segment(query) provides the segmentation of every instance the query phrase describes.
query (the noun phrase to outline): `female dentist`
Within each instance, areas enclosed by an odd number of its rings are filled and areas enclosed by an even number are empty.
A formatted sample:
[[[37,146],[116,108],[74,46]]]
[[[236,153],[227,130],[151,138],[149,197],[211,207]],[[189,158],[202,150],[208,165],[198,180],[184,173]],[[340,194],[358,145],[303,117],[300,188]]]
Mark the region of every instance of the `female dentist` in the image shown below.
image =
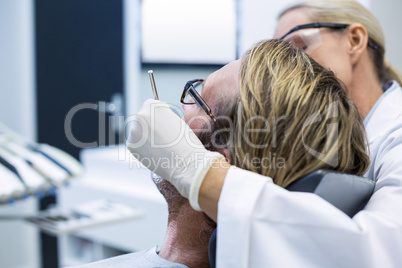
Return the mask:
[[[202,209],[214,215],[219,200],[218,217],[219,221],[218,248],[218,267],[315,267],[399,267],[402,263],[402,103],[401,75],[385,58],[385,44],[382,29],[375,17],[364,7],[355,0],[309,0],[296,3],[281,13],[275,33],[275,37],[288,41],[301,48],[323,66],[331,69],[346,86],[348,95],[356,105],[363,118],[368,137],[371,165],[365,176],[375,180],[376,184],[375,190],[365,209],[351,219],[344,219],[335,215],[331,210],[324,211],[325,200],[299,200],[293,192],[282,192],[271,185],[255,179],[253,185],[248,185],[242,178],[239,171],[234,172],[230,169],[211,169],[207,175],[200,190],[199,202]],[[264,260],[264,251],[277,251],[280,260],[276,263]],[[240,192],[246,189],[251,194],[262,196],[253,200],[240,200]],[[311,242],[301,244],[298,239],[307,236]],[[262,225],[267,235],[256,232]],[[229,258],[242,254],[241,260]],[[324,230],[332,230],[329,237]]]
[[[219,202],[218,217],[219,221],[218,248],[218,267],[247,267],[250,263],[254,267],[398,267],[402,264],[402,102],[401,77],[385,58],[385,44],[381,26],[370,12],[355,0],[315,0],[300,2],[282,12],[275,33],[275,38],[281,38],[303,49],[319,63],[333,71],[346,86],[348,94],[358,108],[363,118],[368,137],[371,165],[365,176],[375,180],[376,184],[375,190],[365,209],[350,219],[337,216],[330,210],[324,211],[325,200],[300,200],[293,192],[285,192],[256,178],[252,185],[248,185],[242,178],[241,172],[222,168],[210,170],[206,177],[200,190],[199,201],[201,208],[214,216]],[[264,251],[277,251],[280,261],[271,266],[272,262],[264,260]],[[246,189],[251,194],[262,196],[253,200],[240,200],[240,192]],[[268,235],[259,235],[254,231],[262,226]],[[300,237],[308,237],[311,242],[302,244],[298,242]],[[229,258],[241,255],[241,260],[237,264]],[[325,230],[331,230],[331,236],[326,235]]]

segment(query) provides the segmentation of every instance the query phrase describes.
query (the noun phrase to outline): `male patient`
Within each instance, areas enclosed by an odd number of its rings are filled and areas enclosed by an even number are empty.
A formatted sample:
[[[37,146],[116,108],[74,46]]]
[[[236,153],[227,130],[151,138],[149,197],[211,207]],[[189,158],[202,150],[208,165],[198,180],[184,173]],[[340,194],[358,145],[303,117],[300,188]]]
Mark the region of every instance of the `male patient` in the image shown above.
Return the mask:
[[[168,181],[155,177],[153,177],[158,189],[167,201],[169,214],[167,231],[164,243],[159,251],[156,247],[146,250],[115,257],[81,266],[82,268],[109,267],[159,267],[198,268],[209,267],[208,254],[208,245],[210,236],[215,228],[216,224],[203,213],[192,209],[187,199],[181,196],[175,188]],[[225,135],[225,131],[215,131],[220,135],[213,135],[212,131],[224,128],[229,121],[221,118],[232,118],[235,99],[239,91],[239,69],[240,61],[236,61],[227,65],[210,75],[203,84],[201,93],[201,86],[195,88],[212,111],[218,121],[217,125],[210,126],[211,120],[197,104],[189,105],[183,105],[185,112],[184,120],[193,130],[208,149],[220,152],[228,158],[223,140],[219,138]],[[186,101],[192,103],[191,99]]]

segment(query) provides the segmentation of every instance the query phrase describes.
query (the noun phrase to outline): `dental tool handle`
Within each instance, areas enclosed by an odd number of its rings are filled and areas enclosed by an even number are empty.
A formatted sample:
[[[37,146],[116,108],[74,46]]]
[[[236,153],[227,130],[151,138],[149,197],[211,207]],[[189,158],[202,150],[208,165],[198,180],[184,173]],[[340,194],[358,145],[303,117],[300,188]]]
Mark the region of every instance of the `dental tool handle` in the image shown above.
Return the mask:
[[[157,91],[155,82],[153,72],[153,70],[149,70],[148,72],[150,79],[150,81],[152,88],[155,100],[159,100],[158,94]]]

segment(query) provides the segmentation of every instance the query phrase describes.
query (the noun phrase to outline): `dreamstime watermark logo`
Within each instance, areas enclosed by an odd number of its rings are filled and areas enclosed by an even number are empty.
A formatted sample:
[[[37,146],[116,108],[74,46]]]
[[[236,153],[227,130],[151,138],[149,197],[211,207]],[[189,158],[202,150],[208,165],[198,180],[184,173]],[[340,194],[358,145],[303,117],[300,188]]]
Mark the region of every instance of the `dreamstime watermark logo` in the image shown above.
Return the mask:
[[[165,122],[162,115],[169,112],[167,108],[174,109],[179,115],[181,111],[177,106],[169,105],[170,107],[151,104],[149,113],[130,116],[126,118],[122,116],[108,115],[105,111],[113,109],[104,102],[97,103],[85,103],[74,106],[67,114],[64,123],[65,135],[69,142],[76,147],[83,148],[105,146],[108,141],[111,147],[117,140],[125,142],[135,154],[137,149],[146,146],[153,150],[173,148],[183,141],[192,148],[201,148],[197,135],[201,140],[206,148],[220,151],[234,147],[246,146],[258,150],[269,149],[264,156],[257,158],[247,154],[244,160],[255,167],[260,166],[264,168],[282,168],[286,166],[285,156],[275,154],[275,150],[284,136],[299,133],[289,133],[290,130],[282,127],[278,131],[280,125],[286,124],[288,117],[282,116],[275,118],[267,118],[260,116],[249,117],[246,122],[242,122],[242,128],[235,128],[239,121],[224,115],[216,115],[217,123],[213,122],[209,117],[203,114],[198,114],[189,118],[186,125],[179,117],[170,117],[172,121]],[[301,141],[307,153],[327,164],[334,167],[338,166],[338,135],[339,105],[337,101],[326,107],[325,112],[317,111],[298,124],[301,128],[292,128],[292,131],[301,132],[302,137]],[[75,116],[86,110],[98,112],[98,139],[89,142],[81,141],[74,135],[72,127]],[[187,165],[188,161],[172,154],[170,157],[154,159],[151,157],[142,159],[144,166],[165,166],[175,164]],[[326,124],[325,146],[311,146],[311,129],[320,124]],[[108,134],[110,140],[106,141],[106,133],[114,131],[117,136]],[[125,154],[119,154],[119,160],[126,160]],[[125,134],[134,129],[127,139]],[[305,132],[310,133],[307,139]],[[188,130],[191,125],[192,131]],[[114,130],[110,130],[114,125]],[[137,154],[137,158],[142,157]]]

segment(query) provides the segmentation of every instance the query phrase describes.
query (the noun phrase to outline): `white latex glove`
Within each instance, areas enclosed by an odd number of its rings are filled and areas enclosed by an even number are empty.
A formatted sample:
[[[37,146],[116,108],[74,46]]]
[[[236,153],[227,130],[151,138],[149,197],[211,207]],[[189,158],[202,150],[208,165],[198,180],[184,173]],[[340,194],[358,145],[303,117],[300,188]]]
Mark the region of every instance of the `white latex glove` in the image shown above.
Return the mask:
[[[213,162],[224,157],[220,154],[206,150],[199,139],[187,124],[178,116],[172,111],[166,103],[149,99],[143,105],[140,111],[130,121],[133,125],[131,128],[129,137],[126,143],[127,147],[136,159],[153,172],[172,183],[183,196],[189,199],[191,206],[197,210],[201,210],[198,204],[199,189],[206,174],[210,168]]]

